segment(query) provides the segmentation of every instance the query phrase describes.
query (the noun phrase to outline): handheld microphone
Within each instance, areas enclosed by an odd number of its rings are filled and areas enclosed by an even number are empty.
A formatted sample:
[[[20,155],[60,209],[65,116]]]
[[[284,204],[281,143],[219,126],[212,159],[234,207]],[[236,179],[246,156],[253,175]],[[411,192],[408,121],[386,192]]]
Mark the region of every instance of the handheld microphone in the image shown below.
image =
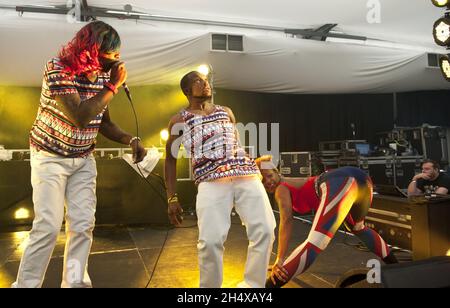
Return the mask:
[[[122,86],[124,89],[129,100],[132,101],[132,97],[129,89],[126,83],[124,82],[122,85]]]
[[[130,102],[132,101],[132,97],[129,89],[126,83],[125,82],[122,84],[122,88],[123,87]],[[111,62],[113,66],[114,65],[116,64],[121,61],[115,60]]]

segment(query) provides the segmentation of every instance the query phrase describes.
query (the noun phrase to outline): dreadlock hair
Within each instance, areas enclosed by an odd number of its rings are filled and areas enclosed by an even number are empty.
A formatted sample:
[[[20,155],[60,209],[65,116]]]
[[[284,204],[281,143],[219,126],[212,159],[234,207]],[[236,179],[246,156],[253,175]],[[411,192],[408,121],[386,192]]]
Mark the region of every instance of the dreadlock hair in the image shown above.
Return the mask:
[[[109,25],[101,21],[95,21],[88,24],[79,30],[71,41],[67,45],[63,46],[58,55],[61,61],[65,66],[64,71],[71,76],[86,72],[92,72],[99,71],[101,68],[98,58],[100,52],[107,52],[116,51],[120,48],[121,42],[120,38],[116,30]]]

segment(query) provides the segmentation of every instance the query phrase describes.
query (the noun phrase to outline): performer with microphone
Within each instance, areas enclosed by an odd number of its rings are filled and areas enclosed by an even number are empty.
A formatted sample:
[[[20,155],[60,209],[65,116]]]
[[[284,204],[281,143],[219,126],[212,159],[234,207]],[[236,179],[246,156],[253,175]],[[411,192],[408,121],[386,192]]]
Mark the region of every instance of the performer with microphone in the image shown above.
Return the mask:
[[[93,287],[87,271],[88,259],[92,243],[96,203],[96,163],[92,153],[95,147],[98,131],[107,138],[132,147],[135,163],[145,158],[146,152],[139,139],[121,130],[111,119],[108,106],[127,78],[127,71],[123,62],[119,62],[121,41],[117,32],[109,25],[100,21],[95,21],[83,27],[67,45],[62,48],[57,57],[48,61],[45,67],[43,83],[37,116],[30,133],[31,163],[31,177],[35,217],[27,246],[24,252],[14,287],[41,287],[63,220],[65,206],[66,232],[67,237],[64,260],[62,287]]]

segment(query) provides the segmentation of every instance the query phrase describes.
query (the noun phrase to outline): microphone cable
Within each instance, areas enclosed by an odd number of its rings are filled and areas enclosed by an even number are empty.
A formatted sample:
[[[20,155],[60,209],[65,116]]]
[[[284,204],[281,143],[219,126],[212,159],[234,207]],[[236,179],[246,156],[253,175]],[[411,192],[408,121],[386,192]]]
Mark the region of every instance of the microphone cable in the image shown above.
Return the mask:
[[[136,131],[136,135],[139,139],[137,140],[140,140],[139,133],[139,124],[136,111],[134,105],[130,92],[127,86],[124,83],[124,88],[128,98],[133,114],[135,122]],[[137,167],[139,173],[145,181],[152,189],[161,199],[165,205],[167,205],[167,201],[163,194],[156,189],[153,185],[144,175],[138,163],[136,163],[136,167]],[[165,191],[166,188],[164,183],[164,179],[159,175],[152,172],[150,173],[160,180]]]
[[[169,232],[172,228],[169,221],[166,226],[166,231],[165,238],[155,262],[149,279],[144,288],[148,288],[152,280],[157,266],[165,246],[168,239]],[[130,104],[134,116],[136,131],[136,137],[139,137],[139,124],[136,111],[134,105],[132,97],[128,87],[124,82],[123,86]],[[145,181],[152,189],[161,199],[166,207],[167,209],[168,204],[166,199],[153,185],[144,175],[140,168],[138,163],[135,164],[140,174]],[[163,187],[166,188],[165,185],[164,180],[161,176],[154,173],[150,173],[160,179]],[[147,270],[146,266],[141,256],[141,258],[143,263],[146,270]]]

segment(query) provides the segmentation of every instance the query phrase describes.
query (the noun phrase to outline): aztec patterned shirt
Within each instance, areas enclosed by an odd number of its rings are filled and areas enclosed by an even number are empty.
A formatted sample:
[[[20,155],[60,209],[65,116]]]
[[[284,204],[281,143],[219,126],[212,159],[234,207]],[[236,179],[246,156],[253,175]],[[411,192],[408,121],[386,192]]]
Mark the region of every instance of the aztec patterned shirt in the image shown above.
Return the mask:
[[[86,128],[81,129],[76,127],[60,108],[55,100],[55,96],[62,95],[74,94],[78,93],[82,101],[88,100],[99,93],[103,88],[103,84],[109,80],[109,74],[100,72],[96,81],[92,82],[85,76],[70,76],[63,71],[64,66],[58,58],[53,58],[47,62],[45,68],[39,107],[36,119],[30,132],[30,148],[39,151],[44,151],[61,156],[70,158],[85,157],[89,155],[95,149],[96,139],[101,124],[102,118],[106,108],[91,121]]]
[[[196,185],[203,182],[216,180],[222,178],[256,175],[260,176],[260,173],[253,159],[249,158],[243,149],[239,146],[234,124],[225,109],[220,106],[215,106],[214,112],[205,116],[194,114],[184,109],[180,113],[184,121],[184,127],[183,131],[182,142],[192,161],[193,173]]]

